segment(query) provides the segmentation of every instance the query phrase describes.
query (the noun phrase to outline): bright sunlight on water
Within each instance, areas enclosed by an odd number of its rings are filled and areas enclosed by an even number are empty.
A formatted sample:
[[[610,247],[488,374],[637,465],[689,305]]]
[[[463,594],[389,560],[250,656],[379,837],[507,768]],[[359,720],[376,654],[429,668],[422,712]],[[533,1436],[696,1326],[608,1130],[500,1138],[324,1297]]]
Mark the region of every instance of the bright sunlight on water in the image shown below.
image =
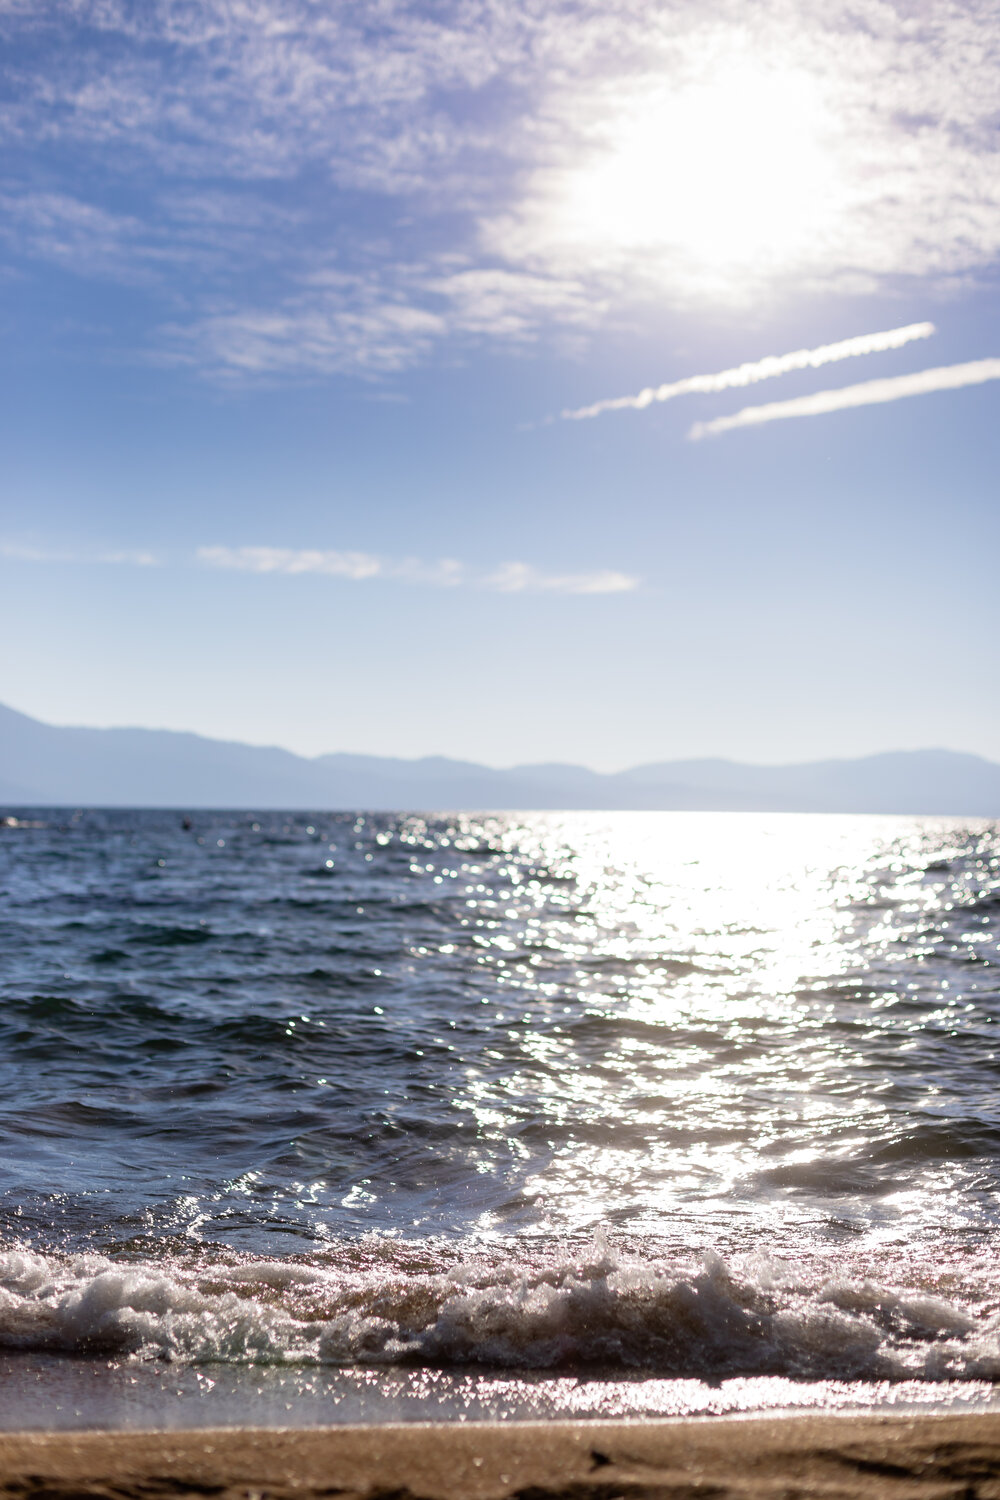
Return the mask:
[[[39,811],[2,830],[4,1250],[0,1260],[0,1342],[40,1357],[62,1350],[236,1365],[614,1370],[666,1377],[975,1381],[1000,1373],[1000,1324],[992,1277],[1000,1119],[995,1086],[1000,852],[995,824],[934,820],[711,814],[356,815],[58,814]]]

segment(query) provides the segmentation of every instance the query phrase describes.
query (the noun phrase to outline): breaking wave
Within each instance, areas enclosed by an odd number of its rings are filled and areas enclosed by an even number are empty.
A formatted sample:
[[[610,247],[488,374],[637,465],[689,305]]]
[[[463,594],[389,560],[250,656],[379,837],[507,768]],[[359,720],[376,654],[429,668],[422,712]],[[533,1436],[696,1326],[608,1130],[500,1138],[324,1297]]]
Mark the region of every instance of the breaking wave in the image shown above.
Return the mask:
[[[178,1259],[117,1261],[99,1255],[57,1256],[17,1247],[0,1254],[0,1347],[198,1363],[469,1366],[547,1370],[585,1368],[713,1378],[767,1374],[812,1379],[911,1380],[1000,1380],[1000,1316],[922,1291],[821,1274],[762,1259],[729,1265],[710,1251],[688,1262],[615,1251],[600,1234],[582,1255],[540,1254],[529,1262],[508,1252],[448,1265],[428,1254],[423,1265],[377,1254],[363,1263],[309,1264],[292,1260],[194,1264]]]

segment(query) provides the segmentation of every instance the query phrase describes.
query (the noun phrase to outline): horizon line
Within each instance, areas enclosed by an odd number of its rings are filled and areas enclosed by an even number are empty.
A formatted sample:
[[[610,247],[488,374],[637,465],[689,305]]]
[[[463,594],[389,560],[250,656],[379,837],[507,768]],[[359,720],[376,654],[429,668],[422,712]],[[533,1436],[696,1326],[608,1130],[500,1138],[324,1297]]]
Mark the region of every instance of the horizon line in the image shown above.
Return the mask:
[[[612,778],[653,766],[676,766],[712,762],[763,770],[782,770],[822,764],[855,763],[887,756],[926,755],[940,754],[971,758],[1000,768],[1000,755],[996,760],[979,752],[936,745],[876,750],[853,754],[820,755],[808,759],[771,761],[741,760],[727,754],[711,753],[629,763],[616,770],[599,770],[580,762],[556,760],[518,761],[508,765],[498,765],[440,751],[431,751],[411,756],[399,756],[380,752],[338,749],[308,753],[273,742],[234,739],[197,730],[131,723],[103,724],[58,723],[37,717],[0,700],[0,709],[48,729],[102,733],[125,733],[132,732],[190,737],[210,743],[257,750],[274,750],[308,763],[335,756],[395,762],[404,765],[414,765],[431,760],[443,760],[500,774],[554,767],[562,767],[600,777]]]

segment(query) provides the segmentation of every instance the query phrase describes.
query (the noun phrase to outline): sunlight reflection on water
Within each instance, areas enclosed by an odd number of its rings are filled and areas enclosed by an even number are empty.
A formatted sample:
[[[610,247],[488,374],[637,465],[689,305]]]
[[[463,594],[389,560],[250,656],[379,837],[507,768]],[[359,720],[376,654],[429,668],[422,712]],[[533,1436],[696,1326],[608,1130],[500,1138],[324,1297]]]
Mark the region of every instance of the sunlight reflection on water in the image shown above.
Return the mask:
[[[341,1234],[589,1235],[599,1223],[687,1243],[740,1243],[757,1232],[892,1232],[994,1224],[1000,1120],[994,1084],[1000,870],[996,825],[936,819],[663,813],[460,816],[197,814],[188,830],[172,814],[91,814],[7,832],[0,853],[9,896],[4,969],[5,1127],[15,1168],[0,1183],[18,1218],[105,1240],[148,1228],[264,1249],[281,1233],[324,1241]]]
[[[605,1219],[652,1229],[692,1213],[766,1216],[815,1216],[818,1204],[858,1196],[875,1218],[941,1222],[942,1195],[964,1175],[946,1160],[919,1160],[917,1186],[862,1160],[903,1125],[897,1101],[934,1119],[945,1094],[963,1091],[949,1069],[968,1061],[946,1046],[969,1023],[994,1023],[979,1007],[997,988],[987,971],[971,1005],[967,934],[945,916],[956,908],[954,880],[924,866],[969,857],[969,831],[890,819],[682,815],[593,818],[582,839],[579,816],[506,832],[521,861],[532,857],[566,882],[565,900],[524,882],[495,937],[480,937],[482,962],[498,964],[514,1013],[527,995],[557,1007],[565,975],[545,977],[554,955],[576,988],[579,1004],[558,1026],[534,1029],[513,1013],[511,1070],[501,1074],[469,1069],[467,1091],[484,1137],[524,1114],[560,1122],[566,1137],[527,1182],[555,1222],[580,1228]],[[925,1072],[921,1055],[928,1036],[944,1042],[933,1056],[940,1072]],[[966,890],[997,870],[979,855]]]

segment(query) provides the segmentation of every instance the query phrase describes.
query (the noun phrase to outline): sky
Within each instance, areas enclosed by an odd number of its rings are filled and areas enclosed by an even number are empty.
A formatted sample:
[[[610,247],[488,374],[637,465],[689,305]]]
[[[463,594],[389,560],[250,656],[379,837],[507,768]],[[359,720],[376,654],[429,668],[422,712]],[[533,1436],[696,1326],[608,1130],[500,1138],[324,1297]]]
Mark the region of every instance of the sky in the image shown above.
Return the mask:
[[[312,753],[446,754],[499,765],[565,760],[604,769],[704,755],[773,763],[943,745],[1000,760],[1000,504],[1000,5],[870,0],[605,0],[370,0],[0,0],[0,702],[53,723],[174,728]]]

